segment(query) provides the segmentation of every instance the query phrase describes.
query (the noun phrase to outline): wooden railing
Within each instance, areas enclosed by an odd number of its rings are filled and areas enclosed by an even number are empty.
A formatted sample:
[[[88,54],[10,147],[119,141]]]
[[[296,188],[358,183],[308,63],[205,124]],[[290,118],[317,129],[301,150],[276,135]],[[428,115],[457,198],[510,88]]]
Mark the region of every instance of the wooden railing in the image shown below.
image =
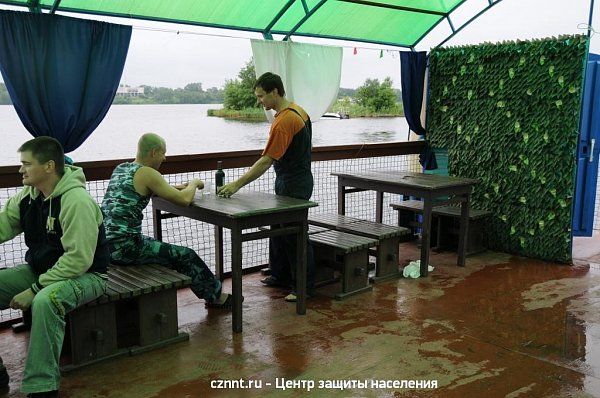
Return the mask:
[[[221,160],[225,168],[249,167],[261,156],[261,150],[250,150],[248,151],[224,152],[188,155],[169,156],[161,167],[161,173],[166,174],[172,174],[188,172],[216,170],[216,161]],[[425,141],[413,141],[407,142],[317,147],[313,148],[312,161],[321,161],[360,158],[415,154],[419,154],[425,145]],[[122,159],[95,161],[76,163],[76,165],[83,167],[88,181],[108,180],[112,172],[117,165],[123,162],[134,160],[130,159]],[[2,166],[0,170],[0,188],[19,187],[22,183],[22,178],[18,171],[20,166]]]

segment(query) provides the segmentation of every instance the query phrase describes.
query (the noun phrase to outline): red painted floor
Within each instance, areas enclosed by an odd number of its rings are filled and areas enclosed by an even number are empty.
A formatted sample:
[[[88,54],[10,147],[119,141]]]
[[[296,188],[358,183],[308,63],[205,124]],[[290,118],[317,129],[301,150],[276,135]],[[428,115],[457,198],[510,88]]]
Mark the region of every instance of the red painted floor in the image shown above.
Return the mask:
[[[63,397],[438,397],[600,397],[600,265],[595,262],[600,251],[598,239],[576,242],[574,266],[548,263],[492,252],[469,257],[465,268],[456,267],[456,254],[448,252],[432,254],[431,263],[435,268],[428,278],[396,280],[375,285],[372,291],[339,302],[326,297],[331,288],[322,288],[318,297],[309,300],[307,316],[296,316],[294,304],[284,303],[285,291],[263,287],[257,274],[244,276],[244,332],[232,336],[230,314],[222,311],[208,311],[187,289],[179,292],[180,328],[190,334],[190,340],[144,354],[112,360],[69,373],[63,377],[61,392]],[[4,329],[0,334],[0,352],[12,378],[8,397],[22,397],[18,390],[27,344],[27,333],[16,334]],[[437,381],[437,388],[400,388],[392,386],[394,381]],[[418,256],[418,249],[412,242],[401,246],[402,264]],[[262,388],[238,389],[240,379],[246,383],[251,379]],[[294,380],[305,383],[299,388],[285,388]],[[217,380],[225,380],[223,389],[214,388]],[[316,385],[311,391],[306,388],[311,381]]]

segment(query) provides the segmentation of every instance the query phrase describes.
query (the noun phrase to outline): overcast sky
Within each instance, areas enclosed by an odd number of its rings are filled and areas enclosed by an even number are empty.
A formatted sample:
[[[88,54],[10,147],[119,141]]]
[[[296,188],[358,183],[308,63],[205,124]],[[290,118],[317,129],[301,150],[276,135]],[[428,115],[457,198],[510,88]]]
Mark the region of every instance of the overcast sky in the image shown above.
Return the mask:
[[[262,38],[258,35],[229,30],[220,30],[170,24],[121,19],[109,19],[114,22],[134,25],[133,33],[122,82],[129,85],[145,84],[154,86],[181,87],[190,82],[201,82],[204,88],[222,87],[226,79],[232,79],[252,56],[249,37]],[[503,0],[456,35],[447,45],[477,44],[485,41],[494,42],[505,40],[537,38],[586,32],[580,26],[588,24],[590,0]],[[368,78],[379,78],[392,77],[395,87],[400,88],[399,58],[396,50],[392,51],[384,50],[380,59],[380,47],[363,43],[321,42],[330,45],[344,45],[341,87],[356,88]],[[451,17],[456,28],[489,3],[487,0],[469,0]],[[448,24],[443,22],[419,45],[418,50],[428,50],[440,42],[451,33]],[[600,53],[600,0],[595,0],[594,19],[592,25],[598,32],[591,38],[591,52]],[[150,31],[143,28],[148,27],[167,31]],[[297,37],[295,41],[316,41]],[[223,37],[214,35],[231,36],[237,37]],[[355,45],[357,54],[353,54]]]

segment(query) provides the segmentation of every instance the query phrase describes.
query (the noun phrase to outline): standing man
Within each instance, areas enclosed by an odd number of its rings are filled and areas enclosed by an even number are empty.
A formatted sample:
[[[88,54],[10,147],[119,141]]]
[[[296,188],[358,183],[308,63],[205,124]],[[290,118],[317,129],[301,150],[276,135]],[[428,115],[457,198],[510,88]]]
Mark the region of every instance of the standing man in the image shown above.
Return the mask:
[[[266,110],[276,110],[276,114],[270,130],[268,141],[262,155],[246,173],[238,179],[222,187],[218,193],[224,197],[229,197],[243,187],[261,176],[274,164],[275,176],[275,194],[308,200],[312,196],[313,186],[313,178],[311,170],[312,126],[309,116],[301,107],[285,98],[285,91],[280,76],[267,72],[258,78],[254,87],[256,97]],[[270,238],[269,259],[271,275],[261,281],[269,286],[288,287],[293,284],[296,259],[296,241],[294,236],[286,236]],[[308,243],[307,248],[307,290],[310,295],[314,287],[314,260],[312,248]],[[296,301],[296,294],[292,292],[286,297],[286,301]]]
[[[178,205],[187,206],[192,202],[197,188],[201,189],[205,186],[200,179],[194,179],[182,186],[174,187],[168,184],[158,170],[165,159],[166,145],[164,139],[154,133],[147,133],[140,138],[135,161],[120,164],[115,169],[111,177],[102,205],[108,239],[110,243],[111,259],[113,263],[126,265],[141,264],[158,264],[175,270],[192,278],[191,289],[199,298],[206,300],[206,307],[224,308],[230,309],[232,305],[232,296],[221,292],[221,283],[214,275],[199,256],[190,248],[168,244],[142,235],[141,230],[143,212],[153,194]]]
[[[85,189],[85,177],[81,168],[73,166],[65,166],[63,149],[57,140],[49,137],[38,137],[24,143],[19,149],[22,164],[19,171],[22,175],[24,188],[8,200],[0,213],[0,242],[4,242],[23,232],[27,249],[25,259],[27,263],[0,271],[0,309],[12,308],[32,311],[32,322],[28,354],[25,366],[21,390],[30,397],[57,397],[60,382],[59,361],[65,330],[65,314],[103,294],[106,288],[109,255],[101,213],[97,204]]]

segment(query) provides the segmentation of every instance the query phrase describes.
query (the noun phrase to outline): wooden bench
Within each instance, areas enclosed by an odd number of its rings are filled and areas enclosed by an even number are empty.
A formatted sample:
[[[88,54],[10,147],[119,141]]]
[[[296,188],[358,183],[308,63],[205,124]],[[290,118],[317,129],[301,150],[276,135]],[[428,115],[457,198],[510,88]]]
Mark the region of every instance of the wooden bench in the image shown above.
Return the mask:
[[[444,205],[434,207],[432,211],[432,216],[431,247],[447,247],[456,245],[460,225],[461,209],[459,206]],[[485,243],[485,219],[491,215],[490,211],[471,208],[469,212],[469,224],[466,254],[471,255],[486,250]],[[412,229],[413,235],[416,234],[416,227],[420,227],[417,216],[422,214],[423,210],[423,202],[418,200],[409,200],[390,204],[393,209],[398,211],[398,225]]]
[[[401,273],[399,270],[399,246],[400,240],[410,235],[411,230],[405,227],[388,225],[338,214],[321,214],[309,216],[308,220],[310,225],[330,228],[339,231],[374,239],[380,242],[371,253],[376,256],[375,277],[371,279],[374,282],[386,280],[399,277]]]
[[[124,355],[131,355],[189,339],[187,333],[178,333],[177,296],[177,289],[189,285],[192,279],[160,265],[120,266],[110,265],[107,292],[97,299],[78,308],[67,314],[67,325],[63,359],[71,359],[68,363],[62,365],[61,370],[65,372],[106,359]]]
[[[313,246],[317,275],[315,280],[334,280],[334,271],[341,272],[342,285],[340,293],[335,294],[335,298],[340,300],[356,294],[372,290],[368,277],[368,251],[370,247],[377,246],[379,242],[373,239],[332,230],[319,231],[309,235],[309,240]]]

